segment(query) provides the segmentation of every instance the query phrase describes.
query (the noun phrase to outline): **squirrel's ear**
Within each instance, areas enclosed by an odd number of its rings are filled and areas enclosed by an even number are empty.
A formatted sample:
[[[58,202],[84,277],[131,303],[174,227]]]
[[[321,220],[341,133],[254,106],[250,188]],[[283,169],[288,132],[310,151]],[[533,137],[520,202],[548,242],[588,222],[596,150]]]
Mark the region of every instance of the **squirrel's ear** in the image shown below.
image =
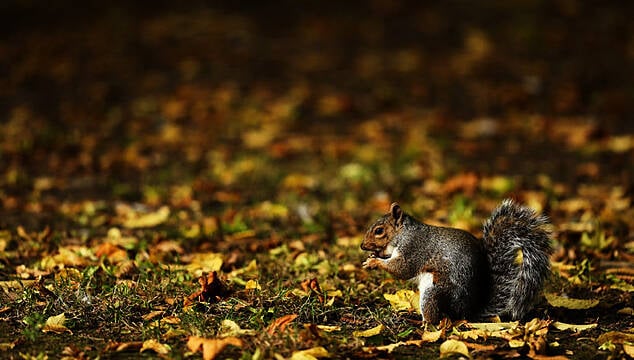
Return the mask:
[[[395,202],[391,204],[390,209],[390,213],[393,219],[398,223],[401,221],[403,214],[403,212],[401,208],[398,203]]]

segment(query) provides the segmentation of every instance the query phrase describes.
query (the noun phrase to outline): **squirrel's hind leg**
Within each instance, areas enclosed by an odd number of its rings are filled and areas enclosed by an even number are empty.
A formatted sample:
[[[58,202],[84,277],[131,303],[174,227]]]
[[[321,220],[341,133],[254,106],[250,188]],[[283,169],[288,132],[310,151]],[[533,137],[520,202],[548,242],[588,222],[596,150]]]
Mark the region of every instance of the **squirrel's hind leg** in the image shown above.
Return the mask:
[[[433,282],[434,278],[433,274],[428,272],[421,272],[416,278],[418,285],[420,296],[419,301],[420,311],[422,315],[422,320],[427,322],[436,323],[439,319],[439,315],[437,297],[437,290],[434,286]]]

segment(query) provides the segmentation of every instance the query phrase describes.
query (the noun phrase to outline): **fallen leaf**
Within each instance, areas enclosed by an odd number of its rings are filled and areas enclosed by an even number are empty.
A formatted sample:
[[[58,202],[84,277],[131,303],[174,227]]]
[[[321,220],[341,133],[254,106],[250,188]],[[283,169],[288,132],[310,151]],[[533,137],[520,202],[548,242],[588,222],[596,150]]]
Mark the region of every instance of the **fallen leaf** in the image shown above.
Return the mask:
[[[418,293],[411,290],[404,290],[399,290],[394,294],[383,294],[384,298],[389,301],[392,307],[396,311],[415,311],[420,312],[419,302],[419,298]]]
[[[151,350],[155,352],[160,355],[165,355],[169,353],[171,349],[169,345],[163,344],[154,339],[151,339],[144,341],[142,346],[139,352],[143,352],[147,350]]]
[[[615,344],[632,343],[634,342],[634,334],[620,332],[618,331],[611,331],[600,335],[597,339],[597,343],[602,344],[608,342],[608,341]]]
[[[623,344],[623,349],[626,354],[630,357],[634,357],[634,345],[628,344]]]
[[[143,347],[143,342],[139,341],[135,341],[131,342],[110,342],[105,346],[104,351],[105,352],[113,351],[118,352],[130,350],[139,350]]]
[[[422,336],[422,341],[432,343],[438,341],[443,334],[445,332],[441,329],[442,330],[432,331],[425,331]]]
[[[594,324],[579,325],[573,324],[569,324],[561,322],[556,321],[551,324],[555,329],[562,330],[570,330],[574,332],[579,332],[597,327],[598,324],[594,323]]]
[[[259,284],[256,280],[251,279],[246,282],[245,287],[246,290],[261,290],[261,286]]]
[[[195,276],[201,276],[205,273],[217,272],[221,270],[223,263],[223,255],[219,253],[196,253],[191,255],[184,257],[183,261],[187,261],[190,263],[185,266],[186,270]]]
[[[291,360],[315,360],[319,358],[331,356],[325,348],[320,346],[321,347],[314,347],[306,350],[296,351],[292,353]]]
[[[341,331],[341,326],[323,325],[316,325],[316,326],[318,329],[326,332],[330,332]]]
[[[225,285],[219,278],[216,271],[212,272],[212,273],[205,276],[201,276],[198,280],[199,284],[201,285],[201,289],[194,293],[189,296],[185,301],[185,305],[189,305],[195,301],[201,301],[212,302],[217,301],[223,297],[227,295],[228,291]]]
[[[46,333],[51,332],[58,334],[65,333],[63,332],[68,332],[72,335],[72,331],[65,326],[64,324],[66,320],[65,314],[62,313],[56,316],[52,316],[47,319],[45,324],[41,331]]]
[[[99,258],[104,257],[110,262],[115,264],[119,263],[128,259],[127,252],[123,249],[113,244],[108,242],[104,242],[97,246],[95,250],[95,255]]]
[[[14,348],[16,344],[16,341],[9,343],[0,343],[0,351],[5,351],[10,350]]]
[[[226,319],[221,322],[220,331],[219,337],[228,337],[246,335],[255,335],[257,334],[256,330],[248,329],[242,329],[236,322]]]
[[[202,348],[203,358],[205,360],[211,360],[216,358],[218,354],[223,351],[226,346],[231,345],[238,347],[242,347],[242,341],[235,337],[229,337],[217,339],[208,338],[204,338],[196,336],[190,336],[188,340],[187,345],[188,349],[193,352],[199,352]]]
[[[376,351],[387,351],[388,353],[392,353],[395,349],[401,346],[405,346],[414,345],[420,347],[426,341],[422,340],[411,340],[407,341],[399,342],[381,346],[371,347],[364,347],[363,350],[367,352],[378,350]]]
[[[289,314],[276,319],[272,321],[272,322],[267,329],[267,334],[271,335],[275,333],[279,330],[279,332],[283,332],[288,324],[297,318],[299,316],[296,314]]]
[[[163,223],[169,218],[170,210],[168,206],[163,206],[156,211],[144,214],[131,211],[127,214],[128,218],[124,221],[122,225],[127,228],[145,228],[154,227]]]
[[[152,320],[153,319],[158,316],[162,315],[166,312],[165,311],[159,310],[155,311],[153,311],[143,316],[142,317],[143,320],[148,321]]]
[[[456,340],[450,339],[443,342],[440,346],[440,357],[446,357],[452,355],[459,354],[470,358],[469,350],[467,346],[464,342]]]
[[[599,304],[599,299],[578,299],[570,298],[552,293],[544,293],[545,297],[550,305],[556,307],[561,307],[569,309],[577,310],[588,309],[592,308]]]
[[[379,324],[378,326],[365,330],[355,331],[353,332],[353,336],[358,337],[371,337],[380,334],[383,329],[384,329],[384,325],[383,324]]]
[[[317,297],[321,304],[322,303],[324,302],[324,297],[323,297],[321,288],[317,278],[309,278],[311,279],[306,279],[301,282],[301,287],[303,291],[309,294],[312,293],[316,294]]]

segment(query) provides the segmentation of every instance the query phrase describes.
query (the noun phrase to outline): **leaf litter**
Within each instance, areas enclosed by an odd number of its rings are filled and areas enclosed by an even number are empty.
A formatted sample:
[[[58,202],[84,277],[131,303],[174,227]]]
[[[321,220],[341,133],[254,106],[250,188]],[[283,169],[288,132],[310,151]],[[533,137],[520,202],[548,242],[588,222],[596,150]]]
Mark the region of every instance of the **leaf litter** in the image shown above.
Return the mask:
[[[561,74],[557,56],[545,64],[514,50],[518,37],[540,45],[564,44],[570,54],[584,34],[563,32],[559,19],[536,30],[524,21],[484,23],[491,6],[473,9],[474,23],[452,22],[456,4],[420,5],[404,14],[398,5],[371,4],[362,22],[315,9],[314,16],[282,22],[291,28],[284,37],[268,34],[253,7],[229,12],[194,8],[180,12],[135,10],[134,26],[111,11],[94,12],[99,21],[78,21],[79,29],[20,27],[1,45],[8,70],[3,80],[0,158],[0,347],[15,358],[118,356],[149,352],[164,357],[181,357],[188,351],[210,358],[352,358],[372,355],[411,358],[457,355],[475,358],[529,356],[536,358],[588,357],[617,358],[632,354],[632,262],[634,258],[631,157],[634,150],[631,125],[617,120],[634,104],[617,89],[601,88],[612,75],[587,69],[621,69],[612,81],[619,84],[629,66],[595,66],[582,55],[564,59],[567,71]],[[466,323],[458,319],[435,326],[420,323],[418,295],[409,284],[363,270],[359,244],[367,222],[397,199],[427,223],[464,228],[478,234],[482,222],[502,198],[511,196],[549,215],[554,227],[553,277],[530,319],[517,323]],[[630,58],[613,41],[622,10],[605,7],[606,16],[592,17],[609,36],[597,46],[608,64]],[[587,8],[564,6],[551,14],[567,13],[564,22],[581,22]],[[426,38],[423,42],[402,36],[389,47],[383,43],[395,29]],[[454,24],[455,41],[444,41],[444,24]],[[385,28],[385,17],[396,16],[400,20]],[[607,80],[584,89],[584,84],[596,78]],[[516,12],[531,13],[521,4]],[[113,35],[111,28],[127,30]]]

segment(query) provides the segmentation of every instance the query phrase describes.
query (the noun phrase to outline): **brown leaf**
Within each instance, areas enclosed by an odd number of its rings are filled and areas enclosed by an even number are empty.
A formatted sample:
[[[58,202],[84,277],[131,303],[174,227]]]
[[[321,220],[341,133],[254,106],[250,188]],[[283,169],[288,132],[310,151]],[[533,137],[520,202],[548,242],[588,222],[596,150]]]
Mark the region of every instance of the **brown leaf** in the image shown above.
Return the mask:
[[[141,349],[143,345],[143,341],[134,341],[130,342],[110,342],[105,346],[104,351],[105,352],[109,352],[113,351],[118,352],[129,350],[133,350],[137,351]]]
[[[312,278],[310,279],[306,279],[300,284],[304,292],[308,293],[308,294],[312,293],[316,294],[321,304],[322,303],[324,302],[324,298],[318,281],[317,278]]]
[[[199,284],[201,285],[201,289],[190,295],[185,301],[185,305],[188,305],[196,301],[200,301],[213,302],[217,301],[227,295],[228,291],[225,284],[221,281],[216,271],[215,271],[210,274],[201,276],[198,280]]]
[[[242,341],[235,337],[228,337],[217,339],[204,338],[196,336],[190,336],[188,340],[187,345],[188,349],[193,352],[199,352],[202,347],[203,359],[206,360],[210,360],[215,359],[218,354],[224,350],[227,345],[232,345],[238,347],[242,347]]]
[[[49,317],[46,322],[43,328],[42,327],[42,332],[46,333],[51,332],[58,334],[65,333],[63,332],[68,332],[72,335],[72,331],[65,326],[64,324],[66,320],[65,314],[61,313],[60,315],[54,316]]]
[[[298,317],[298,315],[296,314],[289,314],[276,319],[271,323],[267,329],[267,334],[271,335],[277,332],[279,328],[279,332],[283,332],[288,324]]]
[[[147,350],[151,350],[155,352],[160,355],[164,355],[169,354],[170,350],[169,346],[161,343],[154,339],[150,339],[145,341],[144,341],[140,350],[140,352],[143,352]]]
[[[99,258],[104,257],[112,263],[119,263],[123,261],[128,259],[127,252],[119,247],[109,242],[105,242],[100,244],[95,251],[95,255]]]

